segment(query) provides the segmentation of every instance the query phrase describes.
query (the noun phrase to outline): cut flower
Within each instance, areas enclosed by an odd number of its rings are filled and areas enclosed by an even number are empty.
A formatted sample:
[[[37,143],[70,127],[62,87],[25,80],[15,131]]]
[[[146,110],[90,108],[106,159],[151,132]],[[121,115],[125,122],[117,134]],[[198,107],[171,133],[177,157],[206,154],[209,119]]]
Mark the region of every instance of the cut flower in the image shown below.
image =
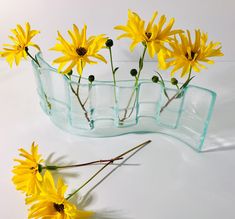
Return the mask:
[[[71,43],[64,39],[62,35],[58,31],[58,36],[57,40],[60,42],[50,49],[62,53],[63,55],[52,62],[55,64],[59,64],[58,71],[64,74],[68,73],[76,66],[78,74],[82,75],[82,71],[86,64],[97,64],[97,61],[91,59],[100,60],[107,63],[104,57],[98,53],[101,49],[105,47],[105,43],[107,39],[103,33],[97,36],[90,36],[87,40],[87,26],[85,25],[81,32],[78,28],[74,23],[73,27],[73,31],[69,30],[68,33],[72,41]],[[67,67],[64,69],[65,65]]]
[[[40,154],[38,154],[38,145],[35,145],[35,143],[32,143],[31,149],[31,153],[30,153],[23,149],[24,148],[19,149],[20,155],[21,156],[25,158],[24,160],[18,159],[14,159],[14,161],[19,162],[19,165],[15,166],[14,166],[12,171],[14,175],[12,179],[12,180],[16,187],[16,189],[21,191],[27,195],[38,194],[40,190],[42,180],[41,169],[40,171],[41,164],[43,161]]]
[[[27,55],[26,51],[30,46],[34,47],[40,51],[40,47],[32,42],[31,41],[33,37],[39,33],[39,31],[35,30],[31,30],[30,24],[27,21],[26,25],[26,29],[24,30],[22,26],[18,24],[16,28],[11,30],[14,36],[9,36],[10,40],[14,43],[12,44],[5,44],[2,46],[6,46],[2,49],[5,50],[0,53],[2,57],[6,58],[6,60],[9,64],[11,68],[15,60],[16,65],[20,65],[19,64],[22,58],[26,59]]]
[[[166,52],[161,54],[159,61],[159,65],[161,69],[166,69],[170,67],[174,67],[171,72],[171,76],[173,76],[175,72],[181,69],[181,78],[188,74],[193,70],[196,72],[200,72],[201,68],[207,68],[200,62],[211,64],[215,63],[209,58],[219,56],[223,56],[223,53],[221,51],[221,44],[218,42],[211,42],[213,41],[208,42],[208,34],[204,33],[199,30],[195,30],[195,39],[192,43],[191,35],[188,29],[187,31],[187,35],[183,33],[179,33],[180,41],[175,37],[174,41],[169,42],[170,49]]]
[[[27,198],[26,199],[26,204],[32,204],[29,210],[28,218],[41,219],[86,219],[90,218],[94,213],[89,211],[84,211],[78,210],[76,206],[72,203],[67,200],[64,196],[67,189],[67,185],[63,181],[61,178],[58,179],[57,186],[55,186],[54,180],[50,172],[46,171],[44,175],[40,194]]]
[[[120,25],[115,27],[115,29],[124,31],[125,33],[119,36],[118,39],[123,38],[128,38],[132,39],[132,42],[130,46],[130,50],[133,51],[137,44],[142,43],[147,47],[149,55],[153,58],[155,54],[157,54],[161,49],[165,49],[165,45],[163,45],[167,42],[169,42],[174,38],[172,38],[175,34],[183,32],[182,30],[172,30],[172,29],[174,22],[174,18],[171,18],[169,22],[165,28],[163,28],[163,27],[166,22],[166,16],[164,15],[161,16],[159,21],[157,25],[154,22],[158,14],[159,13],[155,12],[154,13],[150,21],[147,26],[146,28],[145,25],[145,21],[141,19],[139,15],[137,13],[133,12],[130,10],[128,10],[128,20],[126,26],[124,26]]]

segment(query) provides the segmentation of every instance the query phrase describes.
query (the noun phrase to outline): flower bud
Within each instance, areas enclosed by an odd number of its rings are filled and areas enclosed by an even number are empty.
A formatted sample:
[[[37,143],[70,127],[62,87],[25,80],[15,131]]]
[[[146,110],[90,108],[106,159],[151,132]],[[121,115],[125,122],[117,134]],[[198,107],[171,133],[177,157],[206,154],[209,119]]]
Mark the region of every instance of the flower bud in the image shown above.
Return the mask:
[[[177,85],[178,84],[178,80],[175,78],[171,78],[171,84],[173,85]]]
[[[73,70],[72,70],[68,72],[67,75],[71,76],[73,74]]]
[[[131,76],[135,77],[137,74],[138,73],[136,69],[131,69],[130,73],[131,75]]]
[[[106,44],[107,47],[110,48],[113,46],[113,40],[112,39],[108,39],[105,44]]]
[[[159,79],[159,77],[158,76],[154,76],[153,75],[152,80],[154,83],[158,83]]]
[[[88,79],[90,83],[91,82],[92,83],[95,79],[94,75],[89,75]]]

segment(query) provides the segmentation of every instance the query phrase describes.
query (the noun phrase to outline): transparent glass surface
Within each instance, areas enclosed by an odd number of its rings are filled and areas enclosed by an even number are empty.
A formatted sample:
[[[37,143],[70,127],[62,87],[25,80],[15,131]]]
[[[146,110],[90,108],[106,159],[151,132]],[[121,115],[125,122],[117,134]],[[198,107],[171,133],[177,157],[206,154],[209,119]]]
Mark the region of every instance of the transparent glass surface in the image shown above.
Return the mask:
[[[84,77],[80,82],[78,76],[73,76],[69,79],[50,66],[44,61],[40,53],[36,55],[41,67],[38,67],[33,63],[34,72],[41,106],[43,110],[50,118],[54,124],[64,130],[73,134],[81,135],[91,137],[102,137],[115,136],[130,133],[137,133],[156,132],[166,134],[176,138],[198,151],[202,150],[209,123],[212,113],[216,96],[214,92],[207,89],[191,85],[185,88],[181,94],[177,96],[178,90],[166,82],[166,88],[149,80],[140,80],[136,87],[134,81],[118,81],[115,87],[112,81],[94,81],[91,85]]]
[[[136,125],[138,121],[137,112],[138,114],[138,95],[139,91],[138,87],[134,87],[134,81],[117,81],[116,92],[117,99],[116,104],[116,117],[115,122],[116,120],[116,125],[121,128]]]

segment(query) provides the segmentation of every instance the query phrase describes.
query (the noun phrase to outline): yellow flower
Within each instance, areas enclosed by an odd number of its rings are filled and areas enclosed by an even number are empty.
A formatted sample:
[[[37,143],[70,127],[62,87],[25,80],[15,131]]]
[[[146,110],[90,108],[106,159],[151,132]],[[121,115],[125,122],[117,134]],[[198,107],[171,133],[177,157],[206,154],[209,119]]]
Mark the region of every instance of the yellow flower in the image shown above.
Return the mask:
[[[182,69],[181,73],[181,77],[183,77],[189,73],[191,69],[196,72],[200,72],[200,68],[207,68],[200,63],[203,62],[210,64],[215,63],[209,58],[217,56],[223,56],[223,53],[221,51],[221,44],[218,42],[213,42],[211,41],[207,43],[208,39],[208,34],[204,33],[199,30],[195,30],[195,39],[193,44],[190,33],[187,29],[187,35],[183,33],[179,33],[180,41],[175,37],[174,41],[169,42],[170,48],[168,51],[162,53],[159,62],[160,68],[165,69],[169,67],[173,66],[171,73],[172,77],[176,71]]]
[[[40,195],[33,196],[26,199],[26,204],[32,204],[29,210],[28,218],[41,219],[83,219],[90,218],[93,214],[93,212],[83,211],[77,209],[76,206],[64,198],[64,195],[67,189],[67,185],[64,184],[63,179],[59,178],[57,183],[57,187],[56,187],[52,176],[50,172],[46,171],[44,175],[43,180],[41,191]]]
[[[14,43],[12,44],[5,44],[2,46],[6,46],[1,53],[1,56],[6,58],[6,60],[9,64],[11,68],[12,67],[14,60],[17,66],[19,64],[22,58],[25,58],[26,60],[27,54],[25,50],[26,49],[31,46],[37,48],[39,51],[40,49],[38,45],[31,42],[32,38],[37,34],[40,32],[36,30],[31,30],[30,24],[27,21],[26,25],[26,29],[24,30],[22,26],[18,24],[16,28],[11,30],[14,36],[9,36],[10,40]]]
[[[52,62],[55,64],[59,64],[58,71],[60,72],[68,63],[68,65],[63,71],[64,75],[68,73],[76,66],[77,67],[77,71],[81,76],[84,66],[85,68],[86,63],[91,64],[97,64],[97,61],[91,59],[94,58],[102,61],[107,63],[104,57],[98,53],[104,46],[107,39],[104,34],[96,36],[92,36],[87,39],[87,28],[86,24],[80,33],[78,28],[74,23],[73,27],[73,31],[69,30],[68,33],[72,41],[71,43],[65,40],[58,31],[58,36],[57,40],[59,41],[51,50],[57,51],[62,53],[63,55]]]
[[[20,163],[20,164],[16,166],[13,167],[13,171],[14,175],[12,179],[12,180],[16,187],[16,189],[21,191],[27,194],[28,195],[35,194],[39,193],[42,180],[42,177],[40,173],[40,165],[43,161],[40,154],[38,154],[38,145],[33,144],[32,142],[31,150],[31,154],[24,150],[23,148],[19,149],[20,155],[21,156],[25,158],[24,160],[16,159],[13,160]]]
[[[174,18],[171,18],[169,22],[165,28],[163,28],[164,25],[166,21],[166,16],[164,15],[161,16],[159,21],[158,24],[154,24],[154,22],[156,18],[158,13],[155,11],[152,17],[146,28],[145,25],[145,21],[141,19],[137,13],[133,12],[130,10],[128,10],[128,20],[126,26],[122,26],[120,25],[115,27],[115,29],[124,31],[125,33],[119,36],[118,39],[123,38],[128,38],[132,39],[132,44],[131,42],[130,49],[132,52],[138,43],[144,43],[147,47],[149,55],[153,58],[155,54],[157,54],[161,49],[165,49],[164,43],[172,40],[172,36],[178,33],[182,32],[182,30],[172,30],[172,29],[174,22]]]

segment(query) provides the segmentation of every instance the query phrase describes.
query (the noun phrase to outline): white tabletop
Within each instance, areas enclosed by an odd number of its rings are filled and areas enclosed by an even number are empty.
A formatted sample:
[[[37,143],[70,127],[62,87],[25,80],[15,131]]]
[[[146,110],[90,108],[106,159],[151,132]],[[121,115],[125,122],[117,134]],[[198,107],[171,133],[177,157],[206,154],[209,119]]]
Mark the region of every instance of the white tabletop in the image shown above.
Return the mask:
[[[0,218],[11,219],[22,219],[27,218],[27,208],[24,204],[24,196],[16,190],[11,182],[13,159],[18,156],[17,148],[22,147],[29,149],[33,140],[39,144],[39,149],[45,159],[52,155],[51,161],[61,158],[59,162],[78,163],[100,159],[110,158],[146,140],[151,139],[152,143],[148,145],[126,161],[124,165],[118,168],[113,165],[109,167],[103,172],[78,195],[85,196],[89,190],[110,173],[102,182],[89,192],[81,205],[86,208],[97,212],[97,218],[110,219],[203,219],[235,219],[235,119],[234,115],[235,105],[235,75],[234,77],[235,62],[220,62],[212,66],[196,79],[194,83],[216,91],[218,96],[212,121],[205,144],[206,148],[211,147],[215,148],[203,153],[198,153],[182,143],[173,138],[158,134],[131,134],[109,138],[88,138],[76,136],[66,133],[54,126],[48,118],[39,107],[34,80],[30,66],[23,63],[21,67],[10,71],[7,65],[1,62],[0,73],[0,187]],[[69,188],[68,193],[80,185],[100,167],[98,165],[64,171]]]

